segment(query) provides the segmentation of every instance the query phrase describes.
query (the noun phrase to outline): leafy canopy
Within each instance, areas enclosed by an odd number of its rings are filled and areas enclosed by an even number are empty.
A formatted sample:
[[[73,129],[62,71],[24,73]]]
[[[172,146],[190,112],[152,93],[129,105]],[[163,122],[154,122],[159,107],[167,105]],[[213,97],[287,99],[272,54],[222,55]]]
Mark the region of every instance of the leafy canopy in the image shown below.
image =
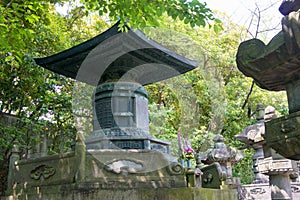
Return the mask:
[[[159,26],[158,20],[165,13],[174,19],[178,19],[182,21],[186,24],[190,24],[191,27],[200,26],[204,26],[210,21],[215,19],[213,16],[212,11],[207,7],[205,2],[201,2],[197,0],[97,0],[80,0],[86,6],[87,10],[91,10],[98,11],[100,16],[108,14],[111,19],[116,21],[116,20],[120,19],[120,24],[121,28],[124,27],[125,22],[134,28],[139,28],[147,26]]]

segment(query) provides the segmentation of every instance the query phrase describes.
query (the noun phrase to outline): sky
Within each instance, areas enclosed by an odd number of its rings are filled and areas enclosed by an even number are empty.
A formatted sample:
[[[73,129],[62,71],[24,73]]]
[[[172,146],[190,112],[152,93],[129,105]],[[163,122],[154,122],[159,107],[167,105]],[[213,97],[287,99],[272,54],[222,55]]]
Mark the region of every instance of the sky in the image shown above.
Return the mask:
[[[278,10],[279,7],[282,1],[283,0],[204,0],[204,2],[206,1],[208,7],[212,9],[213,10],[218,10],[226,12],[229,16],[231,16],[237,20],[242,22],[244,17],[248,18],[250,14],[251,16],[251,11],[254,11],[256,6],[261,10],[263,10],[267,8],[271,6],[272,7],[266,11],[263,11],[264,14],[280,17],[282,16]]]
[[[278,10],[282,0],[203,0],[204,3],[206,1],[208,7],[213,10],[217,10],[225,12],[229,16],[231,20],[237,24],[247,27],[251,24],[251,19],[253,15],[252,13],[256,10],[256,14],[259,8],[262,20],[261,26],[261,30],[275,27],[279,28],[276,31],[270,32],[268,37],[273,37],[270,35],[275,35],[281,28],[280,22],[283,16]],[[256,28],[255,24],[252,23],[252,32],[255,32]]]
[[[247,27],[251,24],[250,29],[253,34],[256,32],[256,23],[251,23],[251,19],[253,15],[253,11],[257,11],[257,7],[261,11],[262,21],[261,20],[260,30],[271,29],[274,27],[277,27],[277,30],[269,32],[266,34],[259,34],[257,38],[265,40],[272,38],[281,28],[280,24],[282,16],[278,10],[282,0],[199,0],[202,2],[206,2],[208,7],[212,9],[212,10],[216,10],[221,11],[226,13],[234,23]],[[57,7],[58,12],[66,12],[66,7]]]

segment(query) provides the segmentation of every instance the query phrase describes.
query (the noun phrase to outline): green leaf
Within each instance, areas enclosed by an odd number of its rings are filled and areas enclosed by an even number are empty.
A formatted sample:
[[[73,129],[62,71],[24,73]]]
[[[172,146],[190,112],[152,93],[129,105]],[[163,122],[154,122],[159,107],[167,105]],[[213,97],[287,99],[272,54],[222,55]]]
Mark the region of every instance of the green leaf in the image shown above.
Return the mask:
[[[187,16],[184,20],[185,25],[186,24],[190,23],[189,17],[188,19]]]

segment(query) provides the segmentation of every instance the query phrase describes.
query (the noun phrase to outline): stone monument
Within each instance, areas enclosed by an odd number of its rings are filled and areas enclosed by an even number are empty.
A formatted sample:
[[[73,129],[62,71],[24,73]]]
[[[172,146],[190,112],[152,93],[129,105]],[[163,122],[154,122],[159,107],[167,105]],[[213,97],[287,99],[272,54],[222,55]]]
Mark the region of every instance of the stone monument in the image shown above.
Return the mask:
[[[121,33],[118,29],[119,22],[103,33],[88,41],[72,48],[57,54],[44,58],[35,59],[37,64],[52,71],[91,85],[96,86],[94,100],[94,111],[93,130],[92,134],[82,141],[77,141],[79,146],[84,144],[88,152],[94,152],[94,150],[102,150],[102,156],[98,156],[94,155],[97,161],[104,164],[104,170],[108,171],[114,174],[118,174],[127,173],[126,177],[127,181],[132,181],[130,175],[135,180],[137,174],[146,174],[151,172],[151,165],[154,171],[158,168],[168,167],[172,170],[175,169],[175,173],[170,176],[166,174],[160,178],[159,183],[154,184],[152,175],[145,179],[145,183],[141,183],[131,187],[182,187],[186,185],[185,180],[173,179],[181,175],[183,170],[179,163],[169,155],[169,143],[150,136],[149,130],[148,107],[148,95],[143,85],[152,83],[176,76],[191,70],[198,66],[198,62],[189,60],[170,51],[154,41],[150,40],[139,31],[133,31],[128,27],[128,32]],[[152,154],[160,155],[170,162],[169,164],[158,161],[150,162]],[[117,182],[124,179],[125,177],[113,179]],[[121,150],[136,150],[130,154],[126,151]],[[159,162],[162,166],[156,166]],[[106,179],[113,177],[109,175]],[[163,154],[157,154],[158,151]],[[81,173],[85,174],[86,170]]]
[[[299,0],[294,0],[292,1],[284,1],[280,8],[281,11],[284,11],[284,16],[282,20],[282,30],[266,45],[261,41],[257,39],[252,39],[241,43],[238,50],[236,59],[239,70],[247,76],[252,77],[259,87],[272,91],[277,91],[286,90],[288,99],[289,109],[290,115],[272,120],[266,123],[266,131],[265,138],[267,145],[286,158],[298,160],[300,159],[300,122],[299,124],[300,110],[300,80],[298,75],[300,70],[300,61],[299,57],[300,53],[300,35],[299,5]]]
[[[169,143],[151,137],[149,133],[148,106],[148,96],[146,91],[143,86],[144,85],[167,79],[184,73],[197,67],[199,62],[189,60],[170,51],[154,41],[150,40],[139,31],[131,31],[128,26],[129,31],[125,33],[118,32],[118,22],[107,31],[86,42],[60,53],[44,58],[35,59],[37,64],[56,73],[66,76],[91,85],[96,86],[94,101],[94,109],[93,132],[85,141],[87,149],[156,149],[165,153],[169,153]]]
[[[202,163],[210,165],[210,166],[202,168],[201,170],[203,173],[202,182],[202,186],[203,184],[205,188],[205,185],[210,184],[211,180],[216,178],[217,177],[219,177],[220,181],[220,185],[218,187],[220,188],[225,187],[229,187],[233,188],[240,184],[238,178],[233,177],[232,172],[232,165],[237,162],[241,160],[243,156],[242,156],[241,152],[236,150],[237,149],[227,147],[225,143],[224,143],[226,139],[220,134],[218,134],[213,140],[215,144],[213,148],[208,150],[204,155],[200,158]],[[214,175],[212,172],[209,172],[208,168],[220,168],[221,169],[219,175],[219,176]],[[211,166],[216,165],[215,167]],[[219,165],[220,167],[217,166]]]
[[[38,158],[30,158],[23,160],[13,157],[10,169],[10,186],[7,191],[7,199],[105,199],[109,200],[130,199],[199,199],[207,198],[224,199],[236,199],[238,192],[229,190],[205,190],[201,188],[187,188],[187,183],[183,167],[169,153],[169,143],[152,137],[149,132],[147,91],[142,86],[179,75],[196,68],[198,63],[178,55],[146,37],[140,30],[133,31],[128,27],[128,32],[120,32],[117,23],[105,32],[83,43],[57,54],[44,58],[35,59],[37,64],[56,73],[72,78],[96,87],[93,105],[94,109],[93,129],[92,133],[87,133],[80,125],[80,119],[75,122],[79,123],[78,134],[74,151],[60,154],[46,156]],[[83,136],[89,134],[87,138]]]
[[[265,133],[264,137],[266,142],[264,146],[264,153],[265,159],[258,164],[262,173],[267,173],[270,177],[271,195],[272,199],[288,199],[292,198],[290,185],[289,174],[292,168],[292,163],[283,157],[296,160],[300,160],[300,125],[299,121],[300,117],[300,95],[299,90],[300,86],[299,81],[300,61],[299,57],[300,53],[300,43],[299,32],[300,28],[299,13],[299,0],[283,1],[280,10],[284,16],[282,20],[282,30],[266,45],[261,41],[257,39],[249,40],[241,43],[238,50],[236,59],[239,70],[247,76],[252,77],[259,87],[273,91],[277,91],[286,90],[288,99],[289,109],[289,115],[284,117],[273,119],[265,123]]]
[[[237,140],[238,140],[246,144],[245,148],[250,147],[251,147],[256,151],[252,158],[253,160],[253,167],[254,177],[253,184],[266,183],[270,182],[269,181],[269,177],[259,172],[258,165],[259,160],[265,159],[264,158],[263,146],[265,143],[264,137],[265,131],[265,127],[264,123],[265,123],[264,117],[265,113],[264,110],[264,105],[262,104],[258,104],[257,106],[256,113],[257,111],[256,117],[257,121],[256,123],[245,128],[240,134],[236,136]]]
[[[248,185],[243,185],[241,191],[240,189],[239,195],[243,197],[242,199],[268,199],[272,196],[273,199],[283,199],[288,199],[292,197],[299,197],[297,193],[291,191],[292,187],[298,188],[298,184],[291,186],[290,178],[297,170],[295,167],[296,163],[293,161],[285,158],[278,154],[273,150],[267,146],[264,139],[265,133],[265,123],[277,117],[275,113],[275,108],[271,106],[264,108],[264,104],[258,104],[257,109],[257,113],[256,118],[258,120],[256,124],[246,127],[238,136],[237,134],[237,139],[241,141],[254,148],[256,152],[253,156],[253,160],[254,180],[252,184]]]

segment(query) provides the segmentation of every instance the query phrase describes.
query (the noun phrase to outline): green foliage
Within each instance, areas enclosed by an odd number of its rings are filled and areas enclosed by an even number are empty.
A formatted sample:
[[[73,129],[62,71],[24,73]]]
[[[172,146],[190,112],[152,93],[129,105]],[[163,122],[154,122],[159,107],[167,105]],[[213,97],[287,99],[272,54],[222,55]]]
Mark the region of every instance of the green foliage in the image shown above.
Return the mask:
[[[174,149],[173,153],[178,156],[176,135],[178,131],[186,138],[190,140],[194,149],[198,152],[204,152],[213,146],[213,137],[221,132],[226,139],[226,144],[230,147],[240,149],[243,145],[235,139],[236,135],[249,125],[255,123],[255,118],[253,114],[258,103],[262,103],[274,106],[277,110],[279,115],[284,115],[287,110],[287,103],[285,94],[281,92],[271,92],[263,90],[255,85],[251,94],[248,99],[248,95],[252,84],[252,79],[246,77],[238,71],[235,61],[235,57],[236,51],[241,40],[246,37],[246,32],[244,28],[235,25],[228,21],[226,16],[220,15],[219,18],[223,19],[223,30],[216,32],[206,27],[198,27],[192,28],[184,23],[173,21],[173,19],[166,17],[160,22],[162,28],[148,28],[143,30],[151,38],[179,54],[192,59],[201,61],[198,68],[183,75],[152,85],[146,87],[149,94],[150,125],[152,133],[157,137],[172,140]],[[244,159],[235,165],[233,169],[234,175],[241,177],[242,183],[251,183],[253,179],[252,164],[252,160],[253,150],[247,148],[244,153]]]
[[[233,168],[233,176],[235,177],[239,177],[241,181],[241,184],[251,184],[253,181],[254,178],[253,169],[252,165],[253,167],[252,157],[255,152],[254,149],[252,149],[248,148],[250,149],[245,149],[243,152],[243,159],[237,163],[235,165]]]
[[[211,10],[207,7],[205,2],[201,2],[197,0],[188,1],[184,0],[159,0],[155,1],[149,0],[112,0],[108,1],[104,0],[97,1],[93,0],[82,0],[81,2],[85,4],[86,8],[89,10],[93,10],[98,11],[100,16],[108,14],[111,19],[115,21],[120,19],[120,28],[124,28],[125,23],[129,25],[134,28],[139,28],[147,26],[159,26],[159,21],[157,20],[165,14],[170,17],[174,20],[178,19],[186,24],[188,24],[192,27],[199,26],[204,26],[209,22],[214,20],[214,18]]]
[[[41,57],[50,55],[71,47],[90,38],[108,26],[104,20],[91,16],[88,24],[81,7],[72,7],[67,16],[62,16],[56,13],[52,3],[62,3],[65,1],[8,1],[0,4],[0,28],[1,32],[0,39],[0,83],[1,87],[0,98],[0,112],[7,114],[12,114],[25,124],[22,126],[6,126],[0,123],[1,131],[1,136],[0,147],[3,159],[7,159],[10,153],[11,144],[14,140],[18,140],[22,149],[25,145],[27,149],[31,149],[35,142],[30,139],[41,138],[45,133],[45,125],[50,130],[47,136],[51,142],[50,149],[50,153],[60,152],[70,147],[70,142],[75,139],[74,118],[72,111],[72,99],[73,81],[57,75],[36,65],[32,57]],[[31,122],[30,127],[35,127],[33,131],[25,131]]]
[[[129,25],[135,28],[142,28],[147,35],[173,51],[188,58],[201,61],[198,68],[190,72],[172,79],[147,86],[149,97],[150,122],[150,131],[155,137],[171,141],[174,155],[178,155],[177,131],[190,140],[193,147],[197,152],[203,152],[212,147],[212,138],[218,133],[222,133],[226,138],[227,146],[239,148],[243,145],[236,141],[234,136],[242,131],[246,126],[255,123],[252,114],[258,103],[275,106],[280,116],[288,113],[285,93],[274,93],[262,90],[255,85],[249,99],[248,96],[252,80],[243,76],[236,68],[235,59],[236,50],[242,38],[247,38],[245,29],[231,23],[225,15],[219,15],[217,21],[205,4],[198,1],[170,0],[164,1],[160,0],[156,1],[142,0],[108,1],[82,0],[83,5],[74,6],[64,17],[54,12],[54,3],[63,4],[64,0],[44,1],[35,0],[27,1],[20,0],[8,1],[0,1],[0,107],[2,113],[17,115],[21,125],[15,126],[4,126],[0,124],[0,145],[1,159],[8,159],[13,141],[18,140],[22,149],[31,149],[42,137],[46,132],[51,140],[50,153],[55,153],[63,151],[68,148],[76,133],[74,121],[77,117],[87,126],[85,130],[90,129],[91,113],[86,113],[89,101],[82,102],[82,96],[91,96],[90,88],[80,93],[74,99],[74,90],[81,90],[83,86],[74,87],[74,82],[36,66],[32,58],[51,55],[82,42],[101,32],[108,27],[105,21],[94,15],[84,16],[92,11],[98,11],[100,15],[108,14],[111,20],[121,19],[121,28],[127,20]],[[243,183],[250,183],[252,179],[252,150],[246,150],[244,160],[237,164],[234,169],[234,174],[241,177]],[[159,29],[146,27],[160,25]],[[80,101],[83,105],[77,104],[73,101]]]

